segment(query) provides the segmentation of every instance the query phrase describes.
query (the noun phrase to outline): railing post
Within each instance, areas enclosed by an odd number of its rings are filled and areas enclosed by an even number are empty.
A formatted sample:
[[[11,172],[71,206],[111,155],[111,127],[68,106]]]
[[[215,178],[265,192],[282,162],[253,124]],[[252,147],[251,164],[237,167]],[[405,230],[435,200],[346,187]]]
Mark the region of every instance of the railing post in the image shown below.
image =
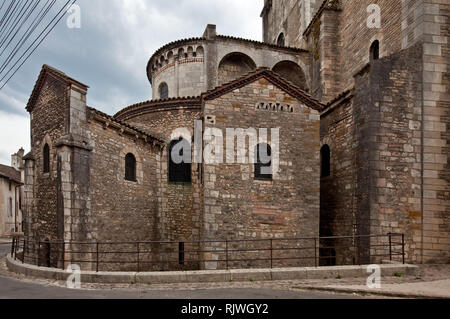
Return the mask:
[[[96,246],[96,272],[100,271],[99,270],[99,244],[97,241]]]
[[[270,265],[271,263],[270,268],[273,269],[273,239],[270,239]]]
[[[61,253],[60,251],[61,257],[61,263],[62,267],[61,265],[62,270],[65,270],[65,241],[64,241],[62,242],[61,243]]]
[[[402,259],[404,265],[405,263],[405,236],[406,235],[402,234]]]
[[[389,239],[389,251],[390,261],[392,261],[392,234],[390,233],[388,233]]]
[[[225,251],[226,255],[226,267],[227,271],[229,269],[228,256],[228,241],[227,239],[225,243],[226,243]]]
[[[16,237],[13,237],[12,241],[11,252],[11,257],[14,257],[15,245]]]
[[[314,247],[315,265],[316,269],[318,267],[317,252],[317,238],[314,238]]]
[[[37,257],[38,261],[37,259],[38,263],[37,262],[38,266],[39,267],[40,267],[40,263],[41,247],[41,241],[38,241],[38,255]]]
[[[137,271],[139,274],[140,270],[140,244],[141,243],[137,242]]]

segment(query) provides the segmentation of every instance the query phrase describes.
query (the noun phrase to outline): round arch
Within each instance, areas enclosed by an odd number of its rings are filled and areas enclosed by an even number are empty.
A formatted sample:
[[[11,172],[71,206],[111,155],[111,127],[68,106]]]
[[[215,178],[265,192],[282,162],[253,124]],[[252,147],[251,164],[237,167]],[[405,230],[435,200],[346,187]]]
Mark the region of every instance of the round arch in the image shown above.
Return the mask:
[[[244,75],[245,74],[254,70],[258,67],[252,58],[245,54],[240,52],[234,52],[226,55],[221,61],[219,65],[218,72],[218,84],[221,85],[234,80]]]
[[[278,63],[272,68],[273,71],[285,79],[289,81],[303,90],[307,92],[309,91],[308,87],[305,73],[301,67],[297,63],[290,61],[285,60]]]

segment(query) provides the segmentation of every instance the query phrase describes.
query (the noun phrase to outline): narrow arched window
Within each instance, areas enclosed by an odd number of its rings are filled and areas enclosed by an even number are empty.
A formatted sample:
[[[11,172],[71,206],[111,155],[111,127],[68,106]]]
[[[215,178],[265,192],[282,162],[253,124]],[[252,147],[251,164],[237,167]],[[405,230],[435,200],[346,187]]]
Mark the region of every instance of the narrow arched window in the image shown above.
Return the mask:
[[[280,33],[279,37],[278,35],[277,44],[279,46],[285,46],[285,38],[284,33]]]
[[[125,158],[125,180],[129,181],[136,182],[136,159],[134,155],[130,153],[128,153]]]
[[[169,91],[168,86],[166,83],[161,83],[160,87],[159,88],[160,99],[167,99],[169,95]]]
[[[172,141],[169,148],[169,183],[191,183],[191,144],[187,140],[180,138],[180,139]]]
[[[256,158],[255,165],[255,178],[260,179],[271,180],[273,176],[272,165],[272,153],[271,148],[268,144],[263,143],[256,145],[255,160]]]
[[[377,40],[375,40],[372,44],[370,48],[370,59],[371,61],[378,60],[379,58],[379,41]]]
[[[43,150],[43,172],[45,173],[49,173],[50,171],[50,149],[48,144],[45,144]]]
[[[329,177],[331,173],[331,154],[330,149],[328,145],[324,145],[321,149],[321,177]]]

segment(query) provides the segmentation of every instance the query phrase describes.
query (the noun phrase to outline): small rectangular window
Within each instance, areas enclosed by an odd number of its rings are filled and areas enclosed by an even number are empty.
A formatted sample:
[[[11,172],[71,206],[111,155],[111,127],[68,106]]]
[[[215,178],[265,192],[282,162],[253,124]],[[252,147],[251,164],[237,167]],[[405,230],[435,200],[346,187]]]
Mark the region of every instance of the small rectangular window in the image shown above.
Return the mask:
[[[12,217],[13,214],[12,209],[12,198],[9,198],[8,205],[8,210],[7,215],[8,217]]]

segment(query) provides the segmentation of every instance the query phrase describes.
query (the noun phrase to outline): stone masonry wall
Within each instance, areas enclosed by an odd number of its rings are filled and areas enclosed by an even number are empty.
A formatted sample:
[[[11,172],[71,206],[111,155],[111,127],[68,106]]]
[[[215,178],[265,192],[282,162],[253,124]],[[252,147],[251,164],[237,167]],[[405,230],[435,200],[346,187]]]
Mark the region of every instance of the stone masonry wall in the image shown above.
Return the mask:
[[[55,145],[58,140],[66,133],[67,129],[66,123],[67,119],[68,105],[66,90],[66,85],[62,82],[51,77],[47,77],[31,115],[31,134],[32,138],[31,142],[33,157],[35,161],[34,190],[34,202],[28,217],[32,228],[30,233],[26,236],[33,240],[61,240],[62,229],[58,227],[58,222],[63,216],[57,216],[57,199],[55,195],[57,191],[57,153]],[[50,148],[50,173],[43,173],[43,161],[42,150],[46,142]]]
[[[224,137],[226,128],[258,129],[267,127],[269,137],[271,128],[280,128],[280,171],[274,175],[273,181],[256,180],[254,176],[254,164],[244,164],[204,164],[204,210],[203,239],[208,240],[258,239],[308,237],[317,237],[319,229],[319,202],[320,198],[319,171],[319,114],[261,78],[253,83],[213,100],[205,102],[204,109],[205,117],[209,116],[215,119],[215,124],[205,122],[205,128],[216,128],[223,131]],[[313,242],[280,242],[277,244],[286,247],[315,247]],[[205,254],[206,260],[224,260],[223,252]],[[240,267],[268,266],[267,262],[239,262]],[[303,259],[289,262],[298,265],[314,265],[314,259]],[[296,251],[292,253],[296,256],[314,255],[314,248],[300,252]],[[250,247],[267,248],[268,242],[249,242]],[[213,250],[224,250],[223,245],[210,244],[209,248]],[[273,104],[269,109],[256,109],[260,103]],[[233,243],[233,249],[245,249],[245,243]],[[206,268],[217,268],[218,262],[211,262],[205,264]],[[241,256],[234,254],[233,258],[248,258],[249,254]],[[284,252],[277,251],[273,257],[280,257]],[[260,252],[259,258],[268,258],[268,255]],[[287,105],[293,108],[292,113]],[[284,263],[277,261],[279,266]],[[224,266],[223,261],[219,266]],[[276,103],[282,104],[277,107]]]
[[[202,202],[200,194],[200,190],[202,186],[199,174],[199,165],[192,164],[192,183],[168,183],[168,148],[166,147],[158,156],[160,163],[157,176],[160,187],[158,191],[159,219],[158,227],[160,236],[160,240],[180,242],[200,240]],[[146,110],[140,115],[125,119],[128,123],[145,131],[155,132],[168,141],[179,138],[181,133],[175,131],[179,129],[187,129],[193,140],[194,134],[194,120],[201,120],[201,111],[198,106],[186,107],[181,106],[179,107],[175,106],[161,110]],[[165,247],[167,251],[176,253],[177,247]],[[197,250],[197,246],[187,245],[186,250],[191,249]]]
[[[158,164],[157,157],[160,153],[159,147],[155,147],[141,139],[136,140],[133,136],[122,134],[116,129],[107,127],[97,121],[91,119],[88,130],[93,148],[90,161],[91,210],[86,224],[81,226],[80,231],[86,233],[88,241],[115,242],[155,241],[159,239],[158,226],[158,185],[157,170]],[[136,182],[125,180],[125,156],[130,152],[136,157]],[[122,246],[115,247],[102,246],[100,250],[126,249],[134,251],[137,247],[126,247]],[[116,260],[128,260],[133,256],[124,255],[115,255]],[[130,269],[130,265],[125,264],[123,269]]]

